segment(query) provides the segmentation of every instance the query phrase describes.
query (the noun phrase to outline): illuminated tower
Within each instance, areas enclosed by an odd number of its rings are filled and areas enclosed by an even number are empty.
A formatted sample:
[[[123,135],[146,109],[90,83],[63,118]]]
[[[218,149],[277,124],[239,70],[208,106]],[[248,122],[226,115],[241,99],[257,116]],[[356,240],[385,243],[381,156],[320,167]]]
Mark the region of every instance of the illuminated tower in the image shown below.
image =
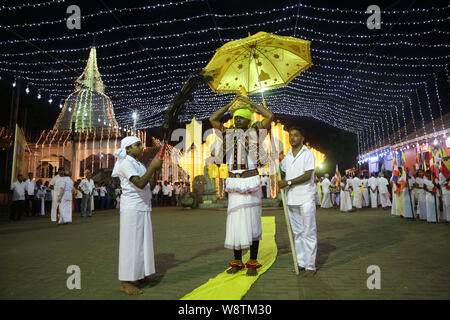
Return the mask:
[[[118,125],[114,115],[113,107],[110,98],[104,94],[104,85],[97,67],[96,50],[93,46],[90,51],[89,58],[83,73],[76,79],[75,91],[69,95],[64,104],[64,106],[55,124],[54,129],[65,131],[72,131],[72,123],[74,123],[74,132],[89,132],[98,128],[103,128],[109,131],[118,131]]]

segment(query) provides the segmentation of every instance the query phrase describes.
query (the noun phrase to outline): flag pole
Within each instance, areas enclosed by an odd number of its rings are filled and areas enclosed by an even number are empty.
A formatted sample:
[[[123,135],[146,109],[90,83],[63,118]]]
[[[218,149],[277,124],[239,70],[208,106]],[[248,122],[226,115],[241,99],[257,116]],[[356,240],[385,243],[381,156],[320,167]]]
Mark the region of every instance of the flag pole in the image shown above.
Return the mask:
[[[294,266],[295,274],[299,276],[299,270],[297,262],[297,258],[293,237],[293,233],[292,231],[289,217],[286,203],[285,190],[281,188],[281,194],[283,206],[284,214],[286,222],[290,244],[291,250]],[[280,180],[281,176],[280,166],[278,162],[276,162],[278,178],[279,178]]]

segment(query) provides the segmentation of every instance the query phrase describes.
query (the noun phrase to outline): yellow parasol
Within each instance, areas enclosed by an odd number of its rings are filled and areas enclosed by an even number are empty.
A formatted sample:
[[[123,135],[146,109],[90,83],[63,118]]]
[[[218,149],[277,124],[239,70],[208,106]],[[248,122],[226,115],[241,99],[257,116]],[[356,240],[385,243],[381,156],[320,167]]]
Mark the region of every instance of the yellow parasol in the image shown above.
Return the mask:
[[[310,53],[310,41],[287,36],[281,36],[265,33],[267,32],[258,32],[257,34],[241,39],[229,42],[218,49],[212,59],[203,70],[204,74],[210,76],[214,79],[208,83],[212,90],[221,93],[240,93],[244,89],[250,94],[286,85],[288,83],[303,71],[309,68],[312,64]]]

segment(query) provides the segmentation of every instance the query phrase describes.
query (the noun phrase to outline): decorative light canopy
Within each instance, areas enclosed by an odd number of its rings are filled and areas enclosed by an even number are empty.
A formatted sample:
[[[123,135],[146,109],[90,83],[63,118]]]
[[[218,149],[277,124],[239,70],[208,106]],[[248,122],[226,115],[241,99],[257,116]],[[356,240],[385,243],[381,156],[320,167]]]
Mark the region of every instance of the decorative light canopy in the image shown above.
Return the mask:
[[[0,40],[0,79],[10,85],[19,77],[24,83],[22,89],[46,101],[66,99],[58,122],[70,123],[65,117],[71,115],[79,129],[105,123],[114,127],[116,117],[121,126],[133,125],[132,111],[136,110],[140,128],[161,126],[165,111],[190,74],[201,70],[224,43],[261,31],[284,36],[294,36],[311,42],[311,58],[313,65],[285,87],[264,92],[268,108],[276,114],[315,118],[358,135],[358,153],[367,157],[377,150],[388,150],[388,146],[405,142],[412,133],[422,132],[433,141],[434,135],[449,128],[441,119],[450,109],[449,47],[450,41],[448,26],[450,18],[450,6],[437,7],[424,3],[425,7],[402,8],[383,1],[377,3],[381,9],[381,30],[368,30],[366,22],[369,15],[364,8],[334,8],[283,0],[269,3],[245,1],[239,9],[218,2],[210,3],[210,9],[193,0],[155,4],[128,8],[113,8],[90,6],[82,8],[82,30],[67,30],[66,17],[53,18],[52,10],[62,12],[68,7],[67,1],[42,1],[38,3],[15,2],[13,6],[0,6],[1,31]],[[188,106],[180,121],[190,121],[194,116],[201,121],[233,98],[230,94],[218,95],[205,86],[194,93],[194,102]],[[73,80],[82,72],[93,36],[97,44],[99,68],[102,72],[104,83],[92,73],[93,79],[84,78],[77,82],[79,89],[73,92]],[[105,106],[89,119],[83,117],[90,104]],[[85,81],[94,81],[99,87],[86,87]],[[259,94],[250,98],[260,103]],[[116,115],[111,111],[113,102]]]

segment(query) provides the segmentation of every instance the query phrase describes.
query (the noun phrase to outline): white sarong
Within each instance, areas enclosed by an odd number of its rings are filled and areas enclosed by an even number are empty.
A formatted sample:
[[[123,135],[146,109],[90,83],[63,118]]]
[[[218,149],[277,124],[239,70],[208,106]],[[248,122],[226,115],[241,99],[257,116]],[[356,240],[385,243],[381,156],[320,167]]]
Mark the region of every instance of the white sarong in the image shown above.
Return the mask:
[[[68,223],[72,222],[72,200],[66,200],[62,199],[60,203],[58,208],[60,217],[59,218],[58,224]]]
[[[321,206],[323,208],[332,208],[332,205],[330,192],[327,192],[322,194],[323,196]]]
[[[150,211],[138,211],[130,209],[121,208],[120,215],[120,228],[119,251],[119,281],[134,281],[142,279],[154,273],[155,273],[154,252],[153,247],[152,226],[150,216]]]
[[[224,247],[229,249],[240,250],[249,248],[254,240],[261,240],[262,230],[261,218],[262,204],[262,196],[260,175],[256,175],[248,178],[227,178],[225,191],[228,192],[228,203],[226,227],[226,234]]]

